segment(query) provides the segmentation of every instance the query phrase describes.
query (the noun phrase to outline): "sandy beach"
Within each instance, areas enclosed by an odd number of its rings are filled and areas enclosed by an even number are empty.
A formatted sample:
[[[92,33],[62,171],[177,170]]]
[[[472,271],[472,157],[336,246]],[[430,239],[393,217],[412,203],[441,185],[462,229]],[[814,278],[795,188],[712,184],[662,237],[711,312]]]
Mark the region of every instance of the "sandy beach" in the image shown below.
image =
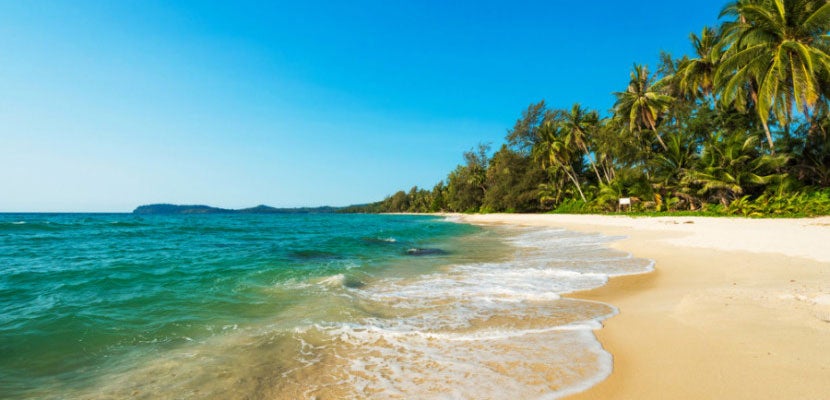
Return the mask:
[[[830,390],[830,218],[800,219],[750,219],[683,217],[627,217],[623,216],[490,214],[461,216],[464,222],[486,225],[556,226],[576,231],[626,236],[612,246],[656,261],[655,271],[648,274],[613,278],[606,286],[587,292],[573,293],[573,297],[607,302],[619,308],[620,314],[604,322],[604,328],[594,331],[600,342],[615,357],[611,377],[596,386],[568,399],[827,399]]]

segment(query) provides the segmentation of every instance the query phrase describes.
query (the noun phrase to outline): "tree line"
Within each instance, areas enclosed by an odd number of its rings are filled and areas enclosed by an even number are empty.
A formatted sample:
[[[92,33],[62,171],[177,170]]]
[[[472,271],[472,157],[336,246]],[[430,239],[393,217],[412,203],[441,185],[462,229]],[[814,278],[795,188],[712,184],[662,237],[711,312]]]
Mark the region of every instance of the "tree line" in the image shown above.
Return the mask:
[[[722,24],[689,35],[694,53],[677,58],[664,52],[654,73],[645,65],[633,65],[627,87],[617,93],[613,109],[605,116],[578,103],[567,109],[550,109],[543,100],[524,110],[498,150],[483,144],[463,154],[463,162],[430,190],[416,187],[396,193],[379,202],[349,209],[358,212],[608,212],[618,210],[618,198],[631,198],[633,210],[755,215],[813,215],[830,213],[830,106],[830,2],[826,0],[744,0],[728,3],[720,13]]]

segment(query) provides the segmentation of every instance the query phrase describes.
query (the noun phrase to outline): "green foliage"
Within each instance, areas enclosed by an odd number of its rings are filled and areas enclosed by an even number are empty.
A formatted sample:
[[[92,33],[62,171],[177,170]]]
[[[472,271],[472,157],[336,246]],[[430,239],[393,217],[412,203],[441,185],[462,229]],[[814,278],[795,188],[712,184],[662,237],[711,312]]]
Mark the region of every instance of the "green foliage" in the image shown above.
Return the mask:
[[[830,190],[809,192],[798,192],[790,194],[772,195],[764,194],[754,199],[749,196],[745,196],[733,202],[724,210],[727,215],[739,215],[749,217],[782,216],[791,217],[799,217],[825,215],[830,214]]]
[[[824,0],[740,0],[726,5],[720,15],[734,18],[722,24],[723,40],[726,49],[715,76],[716,85],[720,88],[722,102],[736,104],[741,108],[746,108],[747,104],[752,104],[766,130],[769,148],[774,152],[774,140],[766,124],[772,115],[781,126],[790,125],[793,115],[793,106],[796,111],[814,109],[822,100],[822,88],[830,71],[830,57],[827,34],[830,26],[830,3]]]
[[[568,199],[561,203],[552,213],[569,214],[589,213],[595,211],[587,203],[578,199]]]
[[[524,157],[519,153],[512,150],[505,145],[493,156],[487,171],[487,178],[488,188],[483,198],[481,211],[524,212],[536,212],[541,210],[537,187],[539,182],[544,180],[546,175],[543,169],[528,157]]]
[[[726,20],[717,28],[706,27],[690,37],[694,54],[676,59],[664,52],[655,75],[644,65],[634,65],[625,90],[614,93],[617,99],[611,116],[601,119],[599,113],[576,104],[567,109],[548,109],[544,101],[530,104],[506,135],[504,144],[493,155],[485,144],[463,154],[463,162],[430,191],[413,187],[408,192],[400,191],[382,201],[349,210],[361,212],[555,212],[559,213],[622,212],[632,215],[676,215],[805,216],[830,214],[830,35],[830,3],[824,0],[739,0],[727,4],[721,14]],[[632,198],[631,206],[619,211],[619,198]]]
[[[539,137],[538,131],[546,116],[546,108],[544,100],[537,103],[532,104],[525,110],[517,121],[512,129],[508,131],[506,138],[507,143],[511,150],[515,151],[524,155],[529,154],[538,141]]]
[[[757,137],[747,136],[737,133],[725,136],[716,133],[711,135],[705,144],[698,168],[688,174],[690,183],[699,186],[698,194],[719,202],[725,206],[745,193],[753,189],[757,190],[770,184],[779,182],[784,178],[784,174],[773,172],[781,169],[787,160],[786,156],[774,156],[766,154],[760,154],[757,149],[758,141]]]
[[[630,131],[639,133],[645,130],[649,130],[654,134],[655,138],[665,150],[666,146],[657,129],[664,112],[668,111],[674,99],[665,93],[661,93],[653,78],[649,73],[648,67],[635,64],[632,70],[628,87],[626,91],[613,93],[617,98],[614,108],[617,117],[627,122]]]

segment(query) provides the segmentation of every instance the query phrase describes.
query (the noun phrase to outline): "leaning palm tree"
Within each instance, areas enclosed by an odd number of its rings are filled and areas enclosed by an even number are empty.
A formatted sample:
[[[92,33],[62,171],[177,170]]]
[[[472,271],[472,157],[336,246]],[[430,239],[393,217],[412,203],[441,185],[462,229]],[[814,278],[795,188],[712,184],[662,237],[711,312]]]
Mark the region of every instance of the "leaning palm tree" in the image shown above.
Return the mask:
[[[827,33],[830,29],[830,4],[825,0],[740,0],[727,4],[720,16],[730,16],[736,19],[723,24],[723,39],[727,50],[715,77],[716,85],[721,87],[721,100],[728,104],[734,103],[743,108],[748,94],[755,107],[765,131],[770,150],[774,155],[774,142],[767,122],[771,115],[785,128],[791,122],[794,110],[809,115],[811,109],[815,108],[821,92],[820,77],[830,74],[830,59]]]
[[[633,131],[642,132],[645,128],[651,131],[665,151],[667,147],[657,130],[658,122],[663,113],[667,111],[673,100],[671,96],[660,93],[654,86],[647,67],[635,64],[630,76],[630,81],[626,91],[613,93],[617,98],[614,108],[615,115],[628,121],[629,129]]]
[[[566,137],[565,141],[574,143],[578,149],[584,153],[584,157],[588,160],[597,178],[598,183],[604,182],[588,147],[588,143],[589,137],[598,126],[599,118],[597,111],[590,111],[582,107],[579,103],[575,103],[572,107],[570,111],[559,111],[559,123],[563,133]]]
[[[539,130],[539,140],[533,151],[533,156],[551,176],[559,172],[564,173],[567,178],[574,185],[583,201],[587,201],[581,187],[579,177],[574,165],[579,162],[579,150],[571,140],[565,135],[561,131],[556,121],[544,121]]]

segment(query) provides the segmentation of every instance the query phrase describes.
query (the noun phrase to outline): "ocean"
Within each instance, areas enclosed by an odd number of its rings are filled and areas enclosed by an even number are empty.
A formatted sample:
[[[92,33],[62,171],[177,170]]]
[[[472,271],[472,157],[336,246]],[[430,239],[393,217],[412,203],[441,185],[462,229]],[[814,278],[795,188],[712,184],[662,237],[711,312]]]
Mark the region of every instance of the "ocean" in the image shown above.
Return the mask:
[[[548,228],[478,227],[435,216],[313,214],[281,215],[197,215],[139,216],[128,214],[0,214],[0,398],[121,399],[249,398],[256,399],[558,398],[584,389],[604,379],[611,371],[612,359],[591,332],[618,311],[611,305],[569,298],[561,295],[603,285],[610,276],[648,272],[653,262],[607,247],[615,238]]]

